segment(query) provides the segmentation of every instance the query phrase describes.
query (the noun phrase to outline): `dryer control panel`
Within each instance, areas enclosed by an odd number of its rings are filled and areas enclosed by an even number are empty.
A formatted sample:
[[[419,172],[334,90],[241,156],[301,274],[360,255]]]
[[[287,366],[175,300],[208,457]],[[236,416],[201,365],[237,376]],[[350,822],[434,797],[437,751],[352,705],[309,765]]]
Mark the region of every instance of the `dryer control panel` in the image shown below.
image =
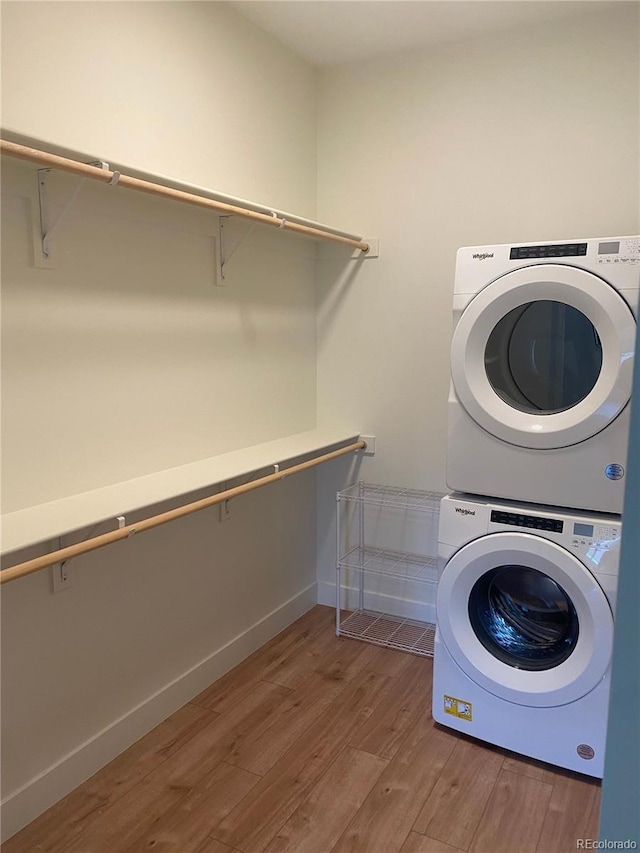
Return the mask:
[[[617,240],[601,241],[597,243],[598,264],[640,264],[640,238],[636,237],[630,237]]]
[[[580,243],[557,244],[547,245],[528,245],[517,247],[510,248],[510,260],[561,258],[568,257],[579,257],[587,255],[587,242]]]
[[[454,297],[460,294],[476,295],[490,283],[513,271],[539,265],[567,266],[595,274],[620,291],[631,291],[625,297],[633,309],[637,305],[638,277],[640,270],[640,235],[612,235],[601,237],[559,240],[545,243],[537,242],[461,247],[456,254],[456,267],[454,283]],[[462,311],[468,303],[468,299],[459,307]],[[458,309],[454,301],[454,315]]]
[[[593,241],[590,247],[588,242],[579,242],[533,245],[527,244],[510,248],[509,260],[541,260],[561,258],[579,258],[587,255],[589,248],[597,254],[597,260],[598,264],[627,263],[640,263],[640,237],[630,237],[609,240]]]

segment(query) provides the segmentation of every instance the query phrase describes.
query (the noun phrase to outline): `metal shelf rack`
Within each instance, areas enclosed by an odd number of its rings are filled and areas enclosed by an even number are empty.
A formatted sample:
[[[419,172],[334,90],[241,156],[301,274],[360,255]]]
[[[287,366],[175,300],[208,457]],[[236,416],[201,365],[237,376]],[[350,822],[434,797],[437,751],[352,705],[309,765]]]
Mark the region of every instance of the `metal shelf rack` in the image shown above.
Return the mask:
[[[360,481],[355,483],[338,493],[338,500],[360,503],[365,502],[369,504],[396,508],[416,510],[437,514],[439,510],[439,502],[444,495],[438,492],[418,490],[386,485],[371,484]]]
[[[425,656],[432,656],[435,626],[431,620],[414,617],[428,610],[435,613],[435,592],[438,576],[436,552],[438,518],[441,493],[366,483],[360,481],[337,493],[337,531],[336,634]]]

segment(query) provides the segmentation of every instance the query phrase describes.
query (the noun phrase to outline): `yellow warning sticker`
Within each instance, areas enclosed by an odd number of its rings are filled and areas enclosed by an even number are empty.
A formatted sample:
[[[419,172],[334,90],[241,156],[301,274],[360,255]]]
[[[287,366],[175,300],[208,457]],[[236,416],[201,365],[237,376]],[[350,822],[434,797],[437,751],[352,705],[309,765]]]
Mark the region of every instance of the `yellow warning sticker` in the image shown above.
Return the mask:
[[[444,712],[468,721],[472,721],[472,703],[453,697],[444,694]]]

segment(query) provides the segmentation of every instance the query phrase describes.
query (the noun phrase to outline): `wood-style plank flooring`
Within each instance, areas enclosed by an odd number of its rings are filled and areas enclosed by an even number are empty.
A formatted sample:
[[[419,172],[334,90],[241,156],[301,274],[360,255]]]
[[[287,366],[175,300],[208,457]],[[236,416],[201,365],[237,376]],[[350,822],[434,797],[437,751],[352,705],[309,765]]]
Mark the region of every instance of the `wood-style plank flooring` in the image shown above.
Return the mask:
[[[432,660],[335,636],[332,609],[319,605],[190,702],[3,845],[3,853],[170,853],[460,853],[568,853],[576,850],[576,839],[597,839],[600,787],[596,781],[474,741],[435,724],[430,713]]]

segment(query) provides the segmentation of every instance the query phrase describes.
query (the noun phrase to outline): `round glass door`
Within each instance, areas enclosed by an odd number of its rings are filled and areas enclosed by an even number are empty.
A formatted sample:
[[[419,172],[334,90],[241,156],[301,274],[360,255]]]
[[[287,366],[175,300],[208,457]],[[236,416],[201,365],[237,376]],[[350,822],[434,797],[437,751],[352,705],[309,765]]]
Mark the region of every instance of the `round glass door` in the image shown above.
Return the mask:
[[[636,325],[633,313],[619,293],[604,280],[584,270],[562,265],[542,264],[511,271],[486,285],[462,310],[453,333],[451,355],[451,375],[457,398],[470,417],[491,435],[513,445],[535,449],[561,448],[582,442],[606,428],[627,405],[631,392]]]
[[[508,565],[495,568],[477,580],[470,593],[468,609],[470,622],[477,637],[485,648],[500,661],[516,668],[535,671],[553,668],[567,659],[576,646],[579,634],[579,625],[576,611],[571,600],[560,584],[542,572],[520,565]]]
[[[610,664],[613,645],[613,618],[608,599],[590,571],[570,552],[554,542],[534,534],[501,532],[482,536],[460,547],[448,560],[439,579],[436,606],[438,636],[454,661],[471,680],[492,694],[514,703],[532,707],[550,707],[566,704],[584,696],[600,682]]]
[[[586,397],[594,388],[602,367],[602,345],[596,328],[586,316],[571,306],[551,299],[526,303],[508,312],[497,324],[489,336],[485,350],[485,366],[489,381],[498,395],[510,405],[524,412],[550,414],[570,409]]]

